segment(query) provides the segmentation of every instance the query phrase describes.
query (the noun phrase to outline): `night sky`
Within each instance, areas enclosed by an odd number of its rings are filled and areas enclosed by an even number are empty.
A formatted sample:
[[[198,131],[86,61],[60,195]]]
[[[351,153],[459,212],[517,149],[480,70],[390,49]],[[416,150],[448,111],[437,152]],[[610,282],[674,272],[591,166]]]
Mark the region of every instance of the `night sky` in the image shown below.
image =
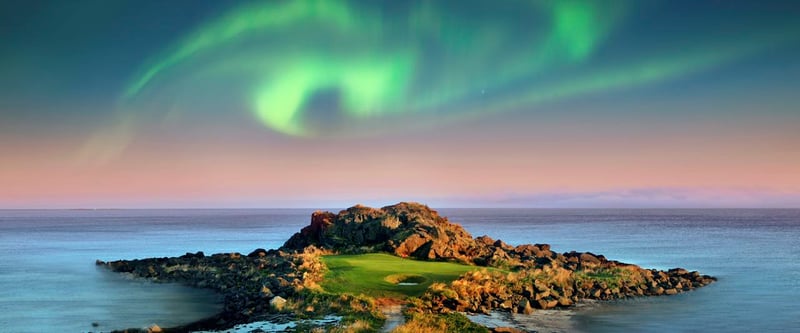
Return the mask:
[[[0,208],[253,207],[342,207],[357,203],[381,205],[408,199],[441,207],[800,207],[800,1],[350,1],[318,0],[233,2],[193,1],[0,1]]]

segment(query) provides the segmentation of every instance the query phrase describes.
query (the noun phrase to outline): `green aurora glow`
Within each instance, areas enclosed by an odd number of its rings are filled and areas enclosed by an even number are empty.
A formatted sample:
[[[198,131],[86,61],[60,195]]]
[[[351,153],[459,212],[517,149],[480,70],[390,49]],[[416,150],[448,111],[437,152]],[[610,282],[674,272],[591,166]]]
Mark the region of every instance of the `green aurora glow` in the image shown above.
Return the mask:
[[[392,15],[385,14],[389,9],[371,3],[325,0],[295,0],[270,2],[240,7],[200,27],[143,69],[124,92],[122,103],[134,103],[147,99],[146,91],[155,91],[162,85],[175,84],[172,77],[191,72],[212,73],[204,79],[235,77],[249,83],[249,88],[235,92],[247,101],[255,118],[272,130],[293,136],[317,136],[320,130],[308,124],[313,100],[319,92],[335,91],[339,105],[329,106],[348,122],[407,114],[456,117],[521,109],[532,109],[538,104],[580,95],[647,84],[677,78],[731,62],[779,44],[797,40],[797,29],[792,27],[778,38],[770,37],[769,31],[756,31],[738,40],[686,45],[680,50],[667,50],[654,56],[639,56],[611,61],[597,57],[598,50],[624,21],[635,2],[564,1],[550,2],[505,1],[502,6],[490,2],[464,1],[455,6],[447,2],[410,2],[390,7]]]

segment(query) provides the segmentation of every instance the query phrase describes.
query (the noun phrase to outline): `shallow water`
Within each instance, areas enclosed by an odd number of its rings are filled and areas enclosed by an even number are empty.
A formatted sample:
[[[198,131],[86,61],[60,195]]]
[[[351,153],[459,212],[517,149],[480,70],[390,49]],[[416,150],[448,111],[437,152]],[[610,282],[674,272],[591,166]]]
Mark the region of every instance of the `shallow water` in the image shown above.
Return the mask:
[[[692,332],[696,331],[723,332],[800,332],[800,210],[503,210],[499,211],[463,210],[441,210],[453,221],[459,221],[475,236],[488,234],[513,244],[530,243],[550,243],[554,251],[589,251],[602,254],[611,259],[639,264],[644,267],[664,269],[682,267],[718,277],[718,282],[692,292],[668,297],[653,297],[609,303],[579,311],[571,319],[571,327],[580,332]]]
[[[516,314],[496,311],[489,314],[479,314],[463,313],[472,321],[488,327],[511,327],[524,328],[525,330],[537,332],[559,333],[578,332],[574,322],[573,318],[578,310],[574,308],[566,310],[559,309],[534,311],[532,314]]]
[[[605,255],[609,258],[656,268],[683,267],[719,277],[719,282],[690,293],[669,297],[644,298],[583,309],[568,317],[570,328],[582,332],[724,331],[729,332],[771,331],[799,331],[800,324],[800,210],[655,210],[441,209],[441,213],[462,224],[475,236],[486,234],[512,244],[531,243],[550,243],[555,251],[589,251]],[[274,249],[310,220],[311,209],[293,210],[113,210],[91,211],[48,210],[30,211],[0,211],[0,332],[76,332],[131,327],[143,327],[156,323],[162,327],[189,322],[214,313],[219,309],[218,299],[213,294],[188,288],[129,280],[95,267],[93,261],[182,255],[187,252],[249,252],[258,247]],[[101,326],[92,329],[93,321]]]
[[[308,219],[310,211],[291,211],[288,215],[283,211],[151,210],[49,211],[0,211],[0,332],[75,332],[98,331],[134,327],[146,327],[155,323],[162,327],[188,323],[217,313],[221,308],[221,300],[213,292],[175,285],[156,284],[126,278],[95,266],[95,259],[108,260],[182,255],[188,251],[223,252],[248,252],[258,247],[277,247]],[[286,228],[287,220],[295,224]]]
[[[297,330],[298,322],[293,321],[276,323],[277,322],[263,321],[237,325],[229,329],[214,331],[197,331],[193,333],[244,333],[267,332],[293,332]],[[318,319],[307,319],[300,321],[302,323],[311,327],[329,327],[338,325],[342,318],[338,316],[329,315]]]

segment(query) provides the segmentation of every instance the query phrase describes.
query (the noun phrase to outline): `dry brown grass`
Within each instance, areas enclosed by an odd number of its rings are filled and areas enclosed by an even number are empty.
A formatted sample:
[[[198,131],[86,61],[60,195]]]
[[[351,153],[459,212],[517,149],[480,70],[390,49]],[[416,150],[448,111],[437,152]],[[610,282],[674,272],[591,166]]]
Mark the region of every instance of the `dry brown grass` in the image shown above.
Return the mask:
[[[332,333],[352,333],[369,332],[373,332],[374,330],[367,321],[357,320],[352,323],[346,326],[340,327],[335,327],[328,332]]]
[[[436,320],[435,316],[430,315],[414,314],[407,322],[393,330],[393,333],[404,333],[427,332],[446,332],[447,328],[447,322],[440,320]]]

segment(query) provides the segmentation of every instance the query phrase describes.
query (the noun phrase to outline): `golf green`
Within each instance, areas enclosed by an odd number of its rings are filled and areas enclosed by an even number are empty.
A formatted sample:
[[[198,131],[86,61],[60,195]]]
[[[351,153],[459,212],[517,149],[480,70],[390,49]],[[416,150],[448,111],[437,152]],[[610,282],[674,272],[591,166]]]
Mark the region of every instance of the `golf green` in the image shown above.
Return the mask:
[[[338,293],[362,294],[374,297],[393,297],[420,296],[433,282],[449,282],[455,280],[463,273],[482,268],[479,267],[447,262],[437,262],[406,259],[383,253],[373,253],[358,255],[335,255],[323,256],[322,260],[329,269],[321,285],[327,292]]]

